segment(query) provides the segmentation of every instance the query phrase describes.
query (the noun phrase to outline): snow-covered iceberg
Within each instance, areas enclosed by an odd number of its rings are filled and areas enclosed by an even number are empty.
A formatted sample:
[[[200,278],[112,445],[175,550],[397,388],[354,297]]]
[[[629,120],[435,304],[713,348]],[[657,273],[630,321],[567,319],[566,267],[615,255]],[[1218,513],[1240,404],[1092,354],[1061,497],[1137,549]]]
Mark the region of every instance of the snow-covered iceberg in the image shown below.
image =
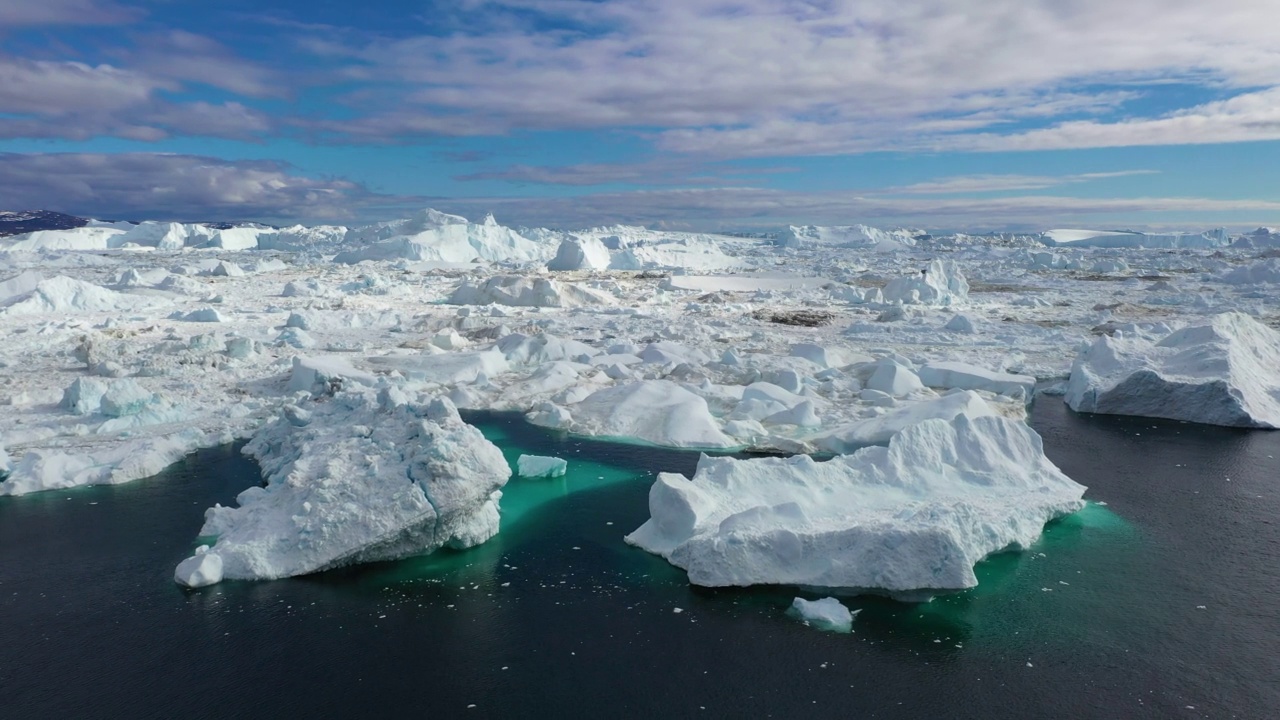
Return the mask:
[[[500,490],[511,475],[501,451],[461,418],[452,403],[444,398],[415,402],[393,387],[376,394],[370,390],[343,392],[323,401],[285,407],[282,417],[260,430],[244,450],[258,460],[268,485],[246,489],[237,498],[239,508],[216,506],[208,510],[200,536],[217,538],[200,563],[210,563],[209,555],[219,558],[222,577],[230,579],[271,579],[307,574],[341,566],[425,554],[442,547],[467,548],[481,543],[498,533]],[[188,578],[196,563],[189,563],[176,579]]]
[[[687,571],[691,583],[706,586],[777,584],[908,593],[971,588],[978,583],[972,567],[988,555],[1010,548],[1026,548],[1037,540],[1046,522],[1082,508],[1085,487],[1068,478],[1044,454],[1041,438],[1026,424],[1002,418],[958,416],[953,421],[929,420],[903,430],[884,447],[871,447],[821,463],[807,456],[743,460],[703,457],[693,478],[663,472],[649,491],[650,519],[625,539]]]
[[[1280,429],[1280,334],[1243,313],[1225,313],[1213,317],[1208,323],[1175,331],[1156,341],[1139,333],[1120,333],[1101,337],[1075,360],[1064,399],[1073,410],[1081,412],[1157,417],[1215,425]]]

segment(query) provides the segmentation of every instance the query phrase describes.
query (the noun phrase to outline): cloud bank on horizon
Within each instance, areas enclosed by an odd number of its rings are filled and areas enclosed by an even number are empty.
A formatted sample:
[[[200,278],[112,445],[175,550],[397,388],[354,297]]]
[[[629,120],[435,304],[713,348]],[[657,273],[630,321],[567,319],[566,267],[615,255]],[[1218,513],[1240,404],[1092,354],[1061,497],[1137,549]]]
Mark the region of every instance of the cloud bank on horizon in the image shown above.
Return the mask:
[[[1280,223],[1280,45],[1273,40],[1274,0],[1133,0],[1122,4],[1106,0],[859,0],[531,0],[393,1],[355,10],[343,3],[232,0],[200,7],[144,0],[8,0],[0,6],[0,191],[6,204],[112,217],[348,221],[424,204],[462,212],[498,211],[506,222],[563,226],[662,221],[714,227],[809,222],[889,222],[979,229],[1075,222],[1131,225]]]

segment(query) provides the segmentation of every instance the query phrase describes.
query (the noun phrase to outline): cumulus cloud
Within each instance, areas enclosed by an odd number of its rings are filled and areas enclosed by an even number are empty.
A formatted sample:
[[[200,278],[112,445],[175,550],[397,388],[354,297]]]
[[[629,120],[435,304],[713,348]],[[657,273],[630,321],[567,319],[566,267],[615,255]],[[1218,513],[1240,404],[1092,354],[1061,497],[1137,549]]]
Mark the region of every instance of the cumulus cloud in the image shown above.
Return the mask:
[[[48,154],[0,154],[0,194],[11,207],[51,209],[94,217],[135,219],[307,221],[338,220],[351,217],[356,208],[375,199],[364,187],[349,181],[306,178],[284,164],[271,161],[228,161],[189,155],[145,153],[100,154],[82,153]]]
[[[158,140],[175,134],[248,139],[261,135],[272,126],[265,114],[234,101],[219,103],[174,101],[163,98],[161,92],[178,90],[180,86],[175,80],[105,64],[92,65],[67,61],[36,61],[0,56],[0,138],[61,138],[79,140],[101,135],[108,135],[146,141]]]
[[[326,130],[371,139],[396,139],[407,135],[489,133],[515,129],[619,127],[658,128],[664,149],[732,157],[805,153],[857,152],[882,148],[929,149],[950,133],[995,127],[1016,120],[1108,112],[1139,94],[1142,84],[1179,80],[1228,89],[1275,85],[1280,73],[1280,49],[1265,18],[1275,10],[1271,0],[1228,0],[1209,6],[1198,0],[1077,0],[965,1],[831,0],[819,3],[790,0],[639,0],[623,3],[565,2],[561,0],[492,0],[459,6],[484,11],[485,22],[456,22],[448,34],[355,39],[347,33],[315,40],[309,47],[331,59],[348,62],[358,75],[398,86],[405,100],[394,111],[329,121]],[[1266,128],[1242,122],[1237,136],[1270,137]],[[1088,90],[1121,82],[1137,88],[1127,92]],[[1095,140],[1083,131],[1060,140],[1086,145]]]

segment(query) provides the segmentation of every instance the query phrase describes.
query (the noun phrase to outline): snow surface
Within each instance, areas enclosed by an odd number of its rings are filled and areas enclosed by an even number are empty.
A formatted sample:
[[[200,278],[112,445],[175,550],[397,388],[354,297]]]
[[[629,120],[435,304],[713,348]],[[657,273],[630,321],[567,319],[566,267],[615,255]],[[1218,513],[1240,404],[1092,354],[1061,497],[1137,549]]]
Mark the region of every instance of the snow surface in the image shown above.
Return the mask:
[[[671,472],[661,474],[648,495],[651,518],[626,539],[687,571],[692,584],[715,587],[772,584],[897,592],[957,590],[977,585],[972,566],[993,552],[1032,546],[1047,521],[1082,508],[1085,488],[1068,478],[1044,455],[1040,437],[1023,423],[992,417],[972,419],[962,415],[951,421],[933,420],[911,426],[892,438],[887,447],[870,447],[820,463],[807,456],[745,460],[703,457],[692,480]]]

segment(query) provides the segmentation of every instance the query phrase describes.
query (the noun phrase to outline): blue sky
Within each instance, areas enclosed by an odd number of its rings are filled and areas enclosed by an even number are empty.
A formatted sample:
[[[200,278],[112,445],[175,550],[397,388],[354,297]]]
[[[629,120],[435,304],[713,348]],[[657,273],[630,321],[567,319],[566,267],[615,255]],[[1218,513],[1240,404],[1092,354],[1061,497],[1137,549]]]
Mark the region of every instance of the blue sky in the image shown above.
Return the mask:
[[[571,227],[621,222],[704,228],[743,228],[791,223],[911,225],[937,229],[1032,229],[1063,226],[1188,227],[1280,225],[1280,43],[1274,42],[1275,0],[916,0],[473,0],[363,3],[146,0],[6,0],[0,4],[0,204],[116,218],[211,219],[353,223],[393,217],[427,205],[474,216],[493,210],[504,223]]]

